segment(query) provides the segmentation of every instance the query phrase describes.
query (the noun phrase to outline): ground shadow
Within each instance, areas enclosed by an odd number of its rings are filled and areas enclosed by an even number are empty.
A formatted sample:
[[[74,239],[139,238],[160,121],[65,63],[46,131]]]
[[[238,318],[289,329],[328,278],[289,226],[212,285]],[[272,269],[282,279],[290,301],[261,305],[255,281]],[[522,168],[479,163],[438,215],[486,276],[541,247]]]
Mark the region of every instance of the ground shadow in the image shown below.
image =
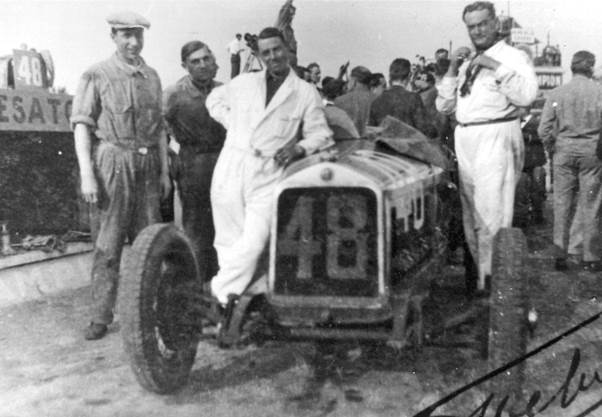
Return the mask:
[[[223,367],[216,368],[211,364],[192,371],[187,386],[172,397],[174,403],[193,403],[198,401],[198,394],[215,391],[229,387],[236,387],[257,379],[268,378],[291,368],[298,363],[300,356],[300,350],[296,348],[291,348],[287,344],[275,342],[235,357]]]

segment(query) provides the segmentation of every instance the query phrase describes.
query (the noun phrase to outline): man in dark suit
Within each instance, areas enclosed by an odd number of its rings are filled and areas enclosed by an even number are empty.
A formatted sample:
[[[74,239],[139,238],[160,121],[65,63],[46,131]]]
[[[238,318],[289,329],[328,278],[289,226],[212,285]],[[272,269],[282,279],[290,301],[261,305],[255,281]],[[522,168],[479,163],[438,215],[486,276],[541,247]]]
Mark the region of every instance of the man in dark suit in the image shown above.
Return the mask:
[[[389,69],[390,83],[390,88],[372,102],[370,114],[370,125],[379,125],[386,116],[391,116],[417,129],[429,137],[435,137],[437,133],[435,128],[432,123],[428,120],[425,108],[419,94],[408,91],[409,78],[411,65],[407,59],[397,58],[391,64]]]

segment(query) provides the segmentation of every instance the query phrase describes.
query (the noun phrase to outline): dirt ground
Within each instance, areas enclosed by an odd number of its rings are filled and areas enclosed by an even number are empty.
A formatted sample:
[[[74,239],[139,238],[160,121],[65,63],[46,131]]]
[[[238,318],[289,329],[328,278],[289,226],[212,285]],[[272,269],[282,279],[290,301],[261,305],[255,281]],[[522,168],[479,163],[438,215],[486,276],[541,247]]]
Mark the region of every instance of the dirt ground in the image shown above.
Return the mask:
[[[485,374],[488,369],[476,350],[460,343],[462,334],[452,334],[436,346],[426,346],[421,351],[407,350],[399,353],[381,346],[339,346],[338,354],[319,355],[313,344],[272,342],[263,346],[221,351],[215,344],[204,342],[199,345],[196,362],[188,386],[173,396],[159,396],[146,392],[137,384],[123,353],[118,323],[112,326],[110,334],[100,341],[88,342],[81,337],[88,315],[88,297],[86,288],[0,310],[0,416],[133,416],[339,416],[412,416],[456,389]],[[602,416],[602,322],[601,318],[526,361],[526,393],[541,392],[541,398],[530,414],[551,417],[580,416]],[[602,276],[580,271],[575,265],[566,273],[553,271],[550,249],[550,225],[527,229],[532,302],[539,315],[539,324],[529,342],[529,349],[533,349],[590,317],[602,312]],[[492,406],[487,413],[478,408],[489,393],[487,383],[471,389],[427,415],[495,415]],[[450,266],[447,275],[437,280],[432,301],[442,309],[461,309],[466,301],[461,293],[462,268]],[[580,354],[574,377],[562,388],[577,350]],[[578,392],[578,384],[583,373],[582,390]]]

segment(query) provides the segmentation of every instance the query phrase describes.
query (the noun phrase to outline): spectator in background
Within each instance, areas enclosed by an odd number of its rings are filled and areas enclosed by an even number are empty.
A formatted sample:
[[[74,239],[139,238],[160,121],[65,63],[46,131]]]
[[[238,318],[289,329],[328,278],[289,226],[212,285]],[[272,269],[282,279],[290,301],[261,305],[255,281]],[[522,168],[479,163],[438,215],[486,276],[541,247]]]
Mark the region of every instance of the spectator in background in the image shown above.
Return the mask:
[[[323,78],[321,83],[322,87],[322,90],[326,85],[326,84],[330,82],[330,81],[335,79],[336,78],[329,76],[327,76]],[[344,90],[345,85],[345,82],[343,82],[343,85],[342,90]],[[342,95],[342,91],[341,93],[340,95]],[[337,96],[338,97],[338,94]]]
[[[309,64],[307,68],[309,72],[310,76],[310,80],[314,85],[318,86],[321,78],[321,73],[320,66],[316,63],[314,62]]]
[[[323,100],[325,107],[325,113],[327,122],[333,133],[333,137],[334,141],[348,139],[358,139],[360,136],[352,120],[345,111],[335,106],[334,100],[342,94],[344,85],[344,81],[329,77],[325,77],[322,87]]]
[[[425,108],[428,121],[437,129],[438,136],[442,130],[441,119],[440,121],[439,113],[436,108],[436,100],[438,93],[435,84],[435,78],[433,74],[425,69],[417,75],[415,82],[416,91],[420,96]]]
[[[447,49],[443,48],[438,48],[440,49],[437,49],[434,56],[435,60],[435,61],[439,61],[441,59],[449,59],[449,53]]]
[[[311,74],[308,68],[306,66],[303,71],[303,77],[304,81],[308,82],[308,83],[312,84]]]
[[[419,71],[423,71],[426,66],[426,60],[424,56],[418,56],[417,69]]]
[[[308,71],[306,67],[300,66],[298,65],[294,67],[295,74],[300,78],[300,79],[305,80],[305,73]]]
[[[231,78],[236,77],[240,73],[241,57],[241,52],[245,50],[245,45],[242,39],[242,35],[239,33],[237,33],[232,41],[228,43],[227,48],[229,55],[230,53],[231,71]]]
[[[441,80],[448,70],[450,65],[450,60],[446,58],[441,58],[436,61],[434,67],[435,84],[438,85]]]
[[[371,73],[366,67],[358,66],[352,69],[347,88],[349,92],[335,99],[334,104],[345,111],[353,121],[360,136],[365,135],[365,129],[368,123],[370,114],[370,107],[374,98],[369,88]]]
[[[566,270],[568,266],[566,261],[569,242],[570,228],[574,218],[578,200],[581,205],[580,212],[583,229],[583,266],[585,270],[602,271],[600,232],[600,220],[602,205],[602,162],[596,155],[596,147],[601,130],[602,106],[602,86],[592,80],[595,56],[587,51],[579,51],[572,57],[571,68],[573,78],[570,82],[552,91],[546,101],[542,113],[538,133],[548,152],[553,155],[554,235],[554,244],[557,250],[555,265],[557,270]],[[586,197],[579,199],[580,193]]]
[[[381,73],[375,73],[371,75],[369,86],[370,84],[370,89],[375,98],[379,96],[386,90],[387,86],[386,77]]]
[[[437,95],[437,90],[435,86],[435,79],[432,73],[426,71],[422,71],[417,75],[415,83],[416,91],[420,96],[424,104],[427,109],[433,108],[436,112],[435,102]]]
[[[309,69],[306,67],[301,66],[297,65],[298,66],[294,67],[296,75],[301,79],[307,82],[311,83],[311,78]]]
[[[415,128],[430,137],[434,137],[438,134],[432,123],[428,120],[425,108],[419,94],[406,90],[410,75],[411,65],[407,59],[397,58],[390,65],[389,71],[390,83],[390,88],[383,93],[373,101],[370,113],[370,124],[375,126],[380,124],[384,120],[386,116],[391,116]]]

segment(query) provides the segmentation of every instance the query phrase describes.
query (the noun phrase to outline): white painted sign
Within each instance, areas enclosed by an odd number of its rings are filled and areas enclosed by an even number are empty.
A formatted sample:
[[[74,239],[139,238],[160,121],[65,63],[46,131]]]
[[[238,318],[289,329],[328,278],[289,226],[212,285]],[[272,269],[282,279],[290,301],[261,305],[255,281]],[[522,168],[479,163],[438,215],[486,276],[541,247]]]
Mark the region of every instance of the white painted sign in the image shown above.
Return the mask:
[[[535,37],[533,29],[519,28],[511,28],[511,42],[514,43],[532,44],[535,43]]]

